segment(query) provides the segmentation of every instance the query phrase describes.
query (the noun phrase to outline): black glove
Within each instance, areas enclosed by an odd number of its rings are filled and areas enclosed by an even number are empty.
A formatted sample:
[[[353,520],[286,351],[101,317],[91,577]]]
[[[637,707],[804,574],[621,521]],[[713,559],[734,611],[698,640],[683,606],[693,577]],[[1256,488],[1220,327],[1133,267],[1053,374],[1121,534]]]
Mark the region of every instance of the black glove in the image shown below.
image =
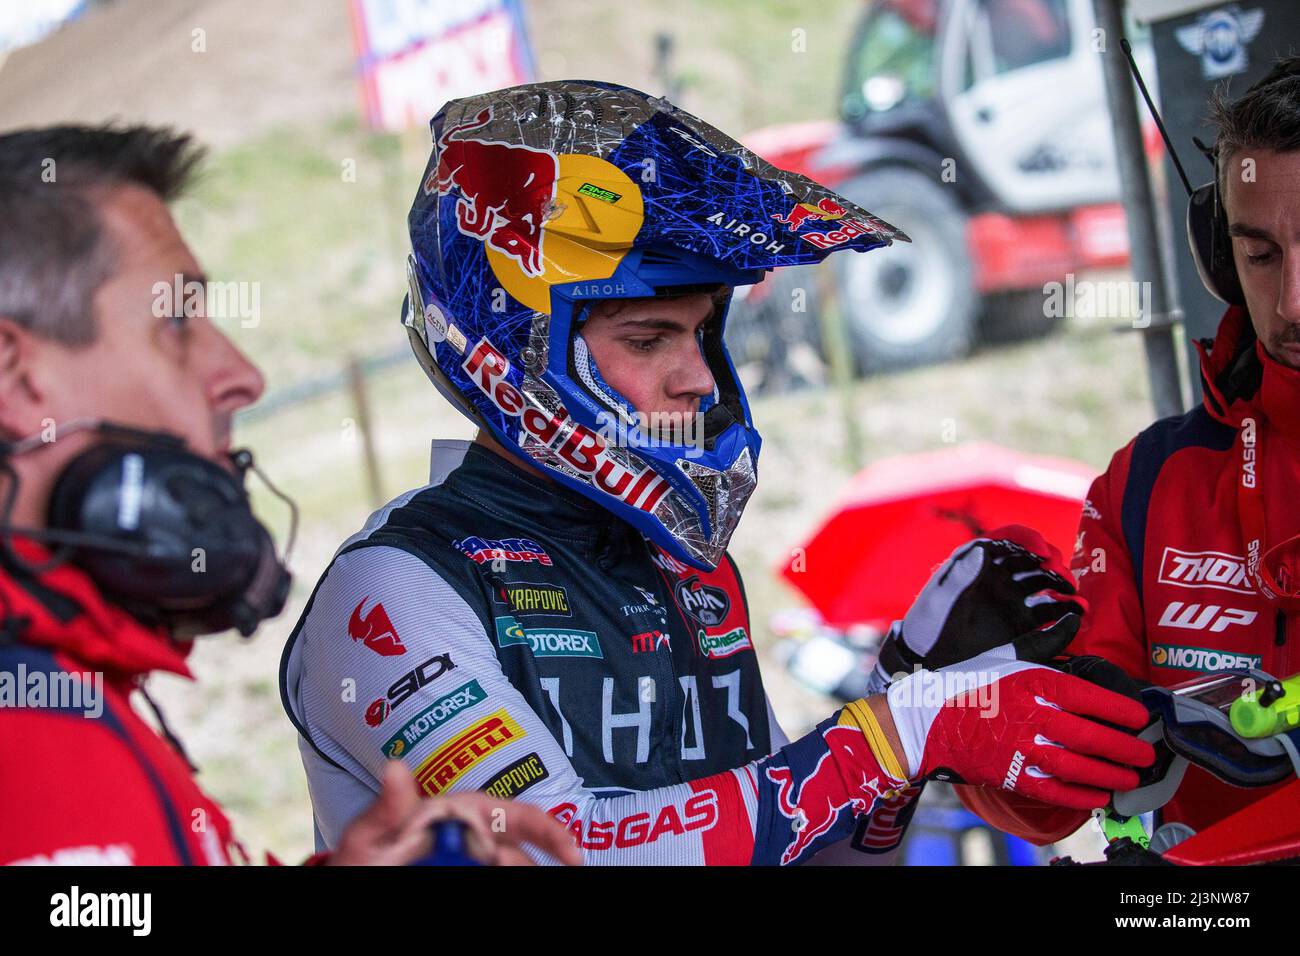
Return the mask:
[[[1012,525],[960,546],[931,578],[902,621],[895,622],[880,649],[873,690],[880,690],[894,675],[921,667],[931,670],[958,663],[1004,646],[1006,657],[1043,664],[1065,651],[1078,630],[1087,604],[1078,594],[1059,551],[1030,529]]]
[[[1151,685],[1149,681],[1135,679],[1119,667],[1102,657],[1091,655],[1079,655],[1052,663],[1055,668],[1069,674],[1079,677],[1106,689],[1143,703],[1142,688]],[[1139,790],[1163,779],[1176,755],[1163,740],[1157,740],[1152,743],[1156,751],[1156,759],[1149,767],[1139,768]],[[1132,729],[1105,720],[1099,717],[1093,717],[1096,722],[1129,734],[1135,733]],[[1157,716],[1152,713],[1151,720]]]
[[[1119,667],[1104,658],[1093,655],[1075,655],[1053,664],[1057,669],[1089,681],[1103,688],[1126,696],[1137,701],[1142,702],[1141,688],[1145,682],[1140,683]]]

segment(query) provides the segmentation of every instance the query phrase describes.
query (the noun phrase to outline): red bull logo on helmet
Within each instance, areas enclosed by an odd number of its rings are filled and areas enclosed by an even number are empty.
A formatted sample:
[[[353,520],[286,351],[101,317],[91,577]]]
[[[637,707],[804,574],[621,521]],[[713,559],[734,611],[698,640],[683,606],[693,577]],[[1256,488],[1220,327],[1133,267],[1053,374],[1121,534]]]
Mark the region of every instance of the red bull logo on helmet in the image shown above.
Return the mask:
[[[527,404],[525,396],[505,379],[511,363],[484,336],[465,359],[461,366],[479,389],[506,415],[518,418],[525,432],[554,451],[559,457],[602,491],[631,506],[651,513],[671,487],[649,466],[635,472],[609,455],[606,443],[599,434],[573,420],[562,405],[553,415]]]
[[[818,204],[804,203],[798,203],[784,216],[775,213],[771,218],[776,221],[787,224],[789,232],[797,232],[806,220],[819,221],[826,221],[842,219],[848,212],[841,204],[828,197],[822,199]]]
[[[860,236],[879,232],[872,224],[855,217],[850,217],[846,208],[834,199],[825,197],[815,205],[808,203],[797,203],[785,216],[773,215],[771,219],[786,224],[790,232],[798,232],[806,221],[819,222],[837,222],[842,223],[838,228],[825,232],[813,232],[802,234],[800,238],[820,249],[829,249]]]
[[[543,225],[553,205],[560,161],[553,152],[517,144],[471,138],[465,134],[484,127],[491,119],[491,107],[481,110],[472,120],[446,129],[438,140],[439,161],[424,183],[424,193],[443,196],[455,189],[460,193],[456,208],[457,229],[464,235],[479,239],[514,260],[526,275],[536,277],[543,273],[542,249],[544,238]]]

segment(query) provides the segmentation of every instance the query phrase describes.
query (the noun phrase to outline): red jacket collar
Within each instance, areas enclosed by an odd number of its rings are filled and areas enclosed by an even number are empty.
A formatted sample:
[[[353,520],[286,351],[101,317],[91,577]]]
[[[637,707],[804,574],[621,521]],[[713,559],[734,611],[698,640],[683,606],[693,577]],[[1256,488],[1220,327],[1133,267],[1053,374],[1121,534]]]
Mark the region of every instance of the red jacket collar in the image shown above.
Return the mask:
[[[1195,343],[1200,354],[1204,407],[1216,419],[1236,428],[1246,416],[1262,417],[1276,432],[1300,439],[1300,373],[1285,366],[1270,357],[1256,337],[1247,311],[1240,307],[1230,307],[1223,317],[1212,344],[1207,348],[1205,340]]]
[[[106,670],[120,677],[131,677],[159,669],[191,678],[182,649],[160,628],[148,628],[125,611],[108,603],[88,576],[68,563],[33,577],[12,571],[7,562],[0,569],[0,603],[6,622],[20,621],[14,632],[20,642],[53,649],[71,656],[81,667]],[[28,540],[18,540],[13,543],[20,556],[36,564],[48,560],[48,551]]]

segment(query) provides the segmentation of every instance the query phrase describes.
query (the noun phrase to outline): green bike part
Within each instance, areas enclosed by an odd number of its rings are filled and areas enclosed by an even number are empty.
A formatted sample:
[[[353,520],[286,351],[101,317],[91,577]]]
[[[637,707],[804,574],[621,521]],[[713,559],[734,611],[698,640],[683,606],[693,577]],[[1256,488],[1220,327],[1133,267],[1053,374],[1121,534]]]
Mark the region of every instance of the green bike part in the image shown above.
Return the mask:
[[[1232,703],[1229,710],[1229,717],[1235,731],[1244,738],[1257,739],[1285,732],[1300,726],[1300,673],[1280,682],[1284,693],[1266,705],[1259,701],[1264,692],[1259,690],[1248,691]]]

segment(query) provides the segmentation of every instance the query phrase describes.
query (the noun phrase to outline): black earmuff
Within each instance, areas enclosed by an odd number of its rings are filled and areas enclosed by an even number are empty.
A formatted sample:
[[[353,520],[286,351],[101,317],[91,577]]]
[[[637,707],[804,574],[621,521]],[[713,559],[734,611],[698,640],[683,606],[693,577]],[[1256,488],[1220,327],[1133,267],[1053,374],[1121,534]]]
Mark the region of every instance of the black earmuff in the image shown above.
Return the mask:
[[[252,513],[243,484],[243,471],[228,470],[185,449],[183,443],[165,435],[139,432],[101,440],[73,459],[62,472],[51,491],[44,537],[90,575],[107,598],[145,621],[167,625],[178,638],[233,628],[248,636],[261,620],[279,613],[289,592],[290,574],[277,557],[272,537]]]
[[[1227,219],[1219,197],[1217,163],[1215,179],[1197,188],[1190,197],[1187,214],[1187,235],[1194,263],[1200,278],[1207,291],[1226,304],[1244,306],[1245,299],[1235,267]]]

